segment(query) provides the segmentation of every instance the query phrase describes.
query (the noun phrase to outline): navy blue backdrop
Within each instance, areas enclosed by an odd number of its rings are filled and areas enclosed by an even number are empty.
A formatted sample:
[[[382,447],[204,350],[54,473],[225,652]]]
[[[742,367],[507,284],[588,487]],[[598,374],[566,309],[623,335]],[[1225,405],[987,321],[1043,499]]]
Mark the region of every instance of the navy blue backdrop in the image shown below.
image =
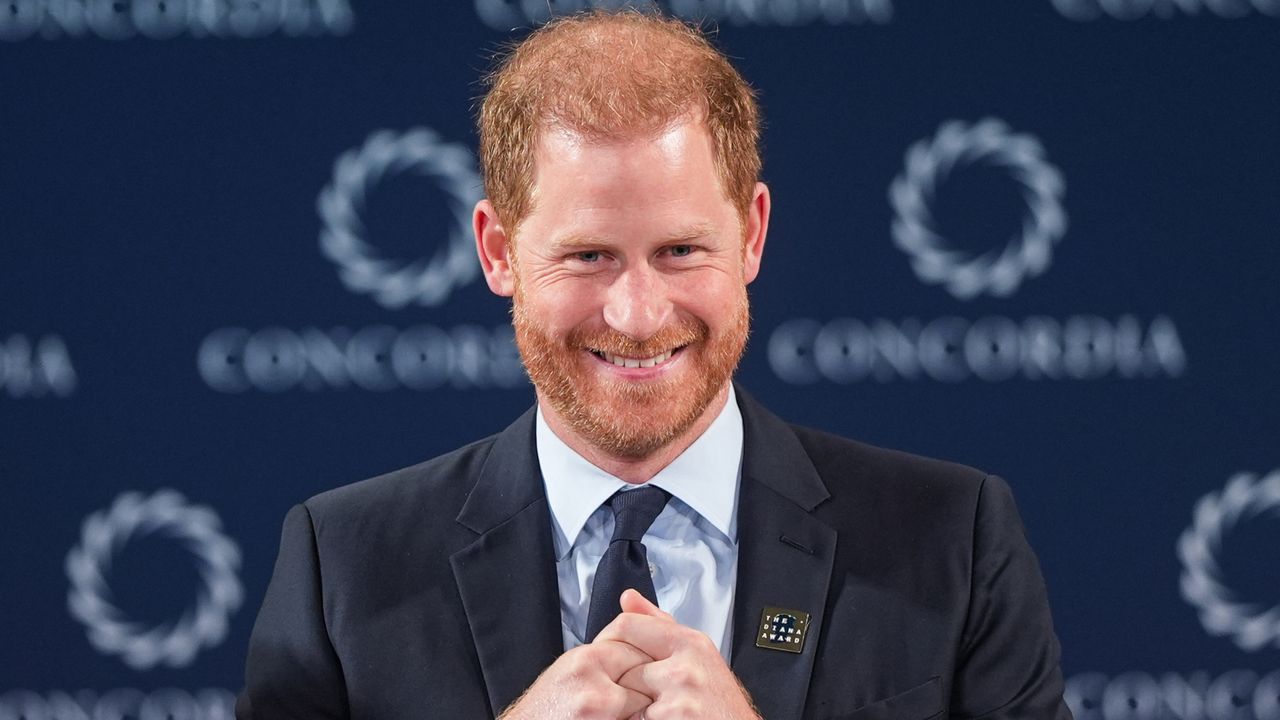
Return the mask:
[[[753,333],[740,380],[781,416],[876,443],[974,464],[1010,479],[1049,585],[1072,706],[1082,720],[1280,720],[1280,394],[1275,374],[1280,348],[1280,0],[1034,0],[970,3],[911,0],[669,0],[663,8],[718,25],[718,40],[762,94],[766,175],[776,207],[762,276],[752,287]],[[586,2],[349,3],[345,0],[2,0],[0,25],[0,718],[227,718],[287,507],[319,491],[412,463],[502,428],[533,400],[510,341],[506,306],[480,282],[465,223],[478,188],[472,110],[491,52],[529,26]]]

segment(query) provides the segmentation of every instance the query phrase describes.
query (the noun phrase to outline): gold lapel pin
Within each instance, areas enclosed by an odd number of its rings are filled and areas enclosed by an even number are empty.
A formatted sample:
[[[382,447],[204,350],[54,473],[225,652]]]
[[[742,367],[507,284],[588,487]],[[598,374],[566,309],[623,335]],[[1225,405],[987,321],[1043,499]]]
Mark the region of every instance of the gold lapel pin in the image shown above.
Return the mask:
[[[800,654],[803,650],[805,637],[808,629],[810,617],[809,613],[803,611],[767,606],[762,611],[761,620],[755,643],[757,647]]]

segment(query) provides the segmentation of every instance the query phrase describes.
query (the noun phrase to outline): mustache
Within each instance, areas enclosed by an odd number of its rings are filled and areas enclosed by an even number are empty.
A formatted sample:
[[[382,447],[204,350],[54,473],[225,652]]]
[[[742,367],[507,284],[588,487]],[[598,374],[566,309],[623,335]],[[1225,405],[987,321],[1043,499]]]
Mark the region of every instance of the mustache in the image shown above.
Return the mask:
[[[706,339],[710,333],[707,324],[697,320],[689,319],[663,328],[648,338],[638,341],[611,328],[591,331],[579,328],[571,331],[566,340],[569,347],[576,349],[584,349],[629,357],[645,358],[653,356]]]

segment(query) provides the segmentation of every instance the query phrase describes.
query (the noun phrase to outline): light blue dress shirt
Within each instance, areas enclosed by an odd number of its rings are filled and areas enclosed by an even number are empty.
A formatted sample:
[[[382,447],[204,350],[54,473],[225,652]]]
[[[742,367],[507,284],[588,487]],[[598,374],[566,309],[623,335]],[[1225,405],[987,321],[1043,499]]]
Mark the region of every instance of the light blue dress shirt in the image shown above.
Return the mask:
[[[731,623],[738,555],[736,515],[743,443],[743,421],[731,386],[727,403],[710,427],[689,448],[648,482],[669,492],[673,496],[643,538],[660,607],[685,626],[697,629],[710,637],[727,661],[730,653]],[[612,536],[614,522],[611,510],[601,505],[619,489],[636,488],[598,468],[567,446],[548,426],[539,407],[536,424],[536,448],[552,515],[565,651],[583,643],[595,570]]]

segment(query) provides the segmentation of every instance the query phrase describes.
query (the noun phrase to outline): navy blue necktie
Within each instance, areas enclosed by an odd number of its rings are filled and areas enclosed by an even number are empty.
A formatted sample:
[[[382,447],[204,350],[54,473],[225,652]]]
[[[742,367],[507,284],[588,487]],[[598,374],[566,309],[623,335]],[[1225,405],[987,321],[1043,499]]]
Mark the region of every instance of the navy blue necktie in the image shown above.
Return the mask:
[[[593,583],[585,638],[588,643],[620,613],[619,599],[623,591],[632,587],[656,605],[656,594],[648,565],[646,549],[641,539],[667,503],[671,494],[653,485],[634,490],[616,492],[606,503],[614,513],[614,531],[609,545],[597,567]]]

